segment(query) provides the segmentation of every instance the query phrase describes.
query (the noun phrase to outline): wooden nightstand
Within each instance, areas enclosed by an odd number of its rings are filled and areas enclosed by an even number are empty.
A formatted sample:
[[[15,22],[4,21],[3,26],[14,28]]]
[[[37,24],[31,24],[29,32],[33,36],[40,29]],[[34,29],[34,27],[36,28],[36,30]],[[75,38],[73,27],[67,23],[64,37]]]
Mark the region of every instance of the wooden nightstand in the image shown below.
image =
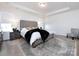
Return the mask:
[[[19,32],[10,32],[10,40],[20,39],[20,37],[21,37]]]

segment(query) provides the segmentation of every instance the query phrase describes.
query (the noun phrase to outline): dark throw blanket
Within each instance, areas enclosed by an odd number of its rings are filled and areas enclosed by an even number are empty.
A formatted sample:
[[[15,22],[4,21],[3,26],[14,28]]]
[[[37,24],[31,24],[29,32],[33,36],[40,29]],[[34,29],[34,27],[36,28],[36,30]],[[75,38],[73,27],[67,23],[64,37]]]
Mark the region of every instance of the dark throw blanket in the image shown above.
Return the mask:
[[[29,31],[25,34],[25,40],[26,40],[28,44],[30,44],[30,40],[32,33],[37,32],[39,32],[41,36],[41,38],[43,41],[44,43],[45,41],[49,35],[49,32],[45,31],[47,30],[44,30],[37,28],[38,29],[33,29]]]

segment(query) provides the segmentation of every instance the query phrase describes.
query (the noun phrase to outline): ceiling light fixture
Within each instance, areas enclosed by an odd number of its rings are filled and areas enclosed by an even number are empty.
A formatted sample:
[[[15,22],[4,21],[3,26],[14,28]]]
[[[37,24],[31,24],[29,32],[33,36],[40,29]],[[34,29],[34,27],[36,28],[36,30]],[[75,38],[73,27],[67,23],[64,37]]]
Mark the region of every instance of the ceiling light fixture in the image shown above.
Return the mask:
[[[40,1],[39,6],[44,7],[48,6],[47,5],[47,3],[45,2],[41,2]]]

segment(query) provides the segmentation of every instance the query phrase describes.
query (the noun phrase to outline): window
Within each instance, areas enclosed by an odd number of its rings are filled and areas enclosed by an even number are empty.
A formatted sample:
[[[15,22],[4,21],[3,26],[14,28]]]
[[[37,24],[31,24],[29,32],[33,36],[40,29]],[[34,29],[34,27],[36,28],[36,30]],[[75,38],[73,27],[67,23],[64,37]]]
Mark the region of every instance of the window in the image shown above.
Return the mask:
[[[11,24],[7,23],[2,23],[1,26],[1,31],[4,32],[12,32],[12,29]]]

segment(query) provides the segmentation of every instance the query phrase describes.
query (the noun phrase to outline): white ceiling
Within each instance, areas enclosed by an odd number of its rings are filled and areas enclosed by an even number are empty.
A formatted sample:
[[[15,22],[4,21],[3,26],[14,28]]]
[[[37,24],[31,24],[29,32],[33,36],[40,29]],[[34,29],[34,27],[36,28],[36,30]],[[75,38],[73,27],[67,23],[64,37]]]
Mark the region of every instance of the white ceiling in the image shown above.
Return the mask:
[[[25,9],[32,12],[40,14],[47,14],[48,15],[53,14],[64,11],[71,10],[79,9],[79,2],[47,2],[47,6],[44,8],[40,7],[38,3],[39,2],[11,2],[13,3],[9,3],[23,9]]]

